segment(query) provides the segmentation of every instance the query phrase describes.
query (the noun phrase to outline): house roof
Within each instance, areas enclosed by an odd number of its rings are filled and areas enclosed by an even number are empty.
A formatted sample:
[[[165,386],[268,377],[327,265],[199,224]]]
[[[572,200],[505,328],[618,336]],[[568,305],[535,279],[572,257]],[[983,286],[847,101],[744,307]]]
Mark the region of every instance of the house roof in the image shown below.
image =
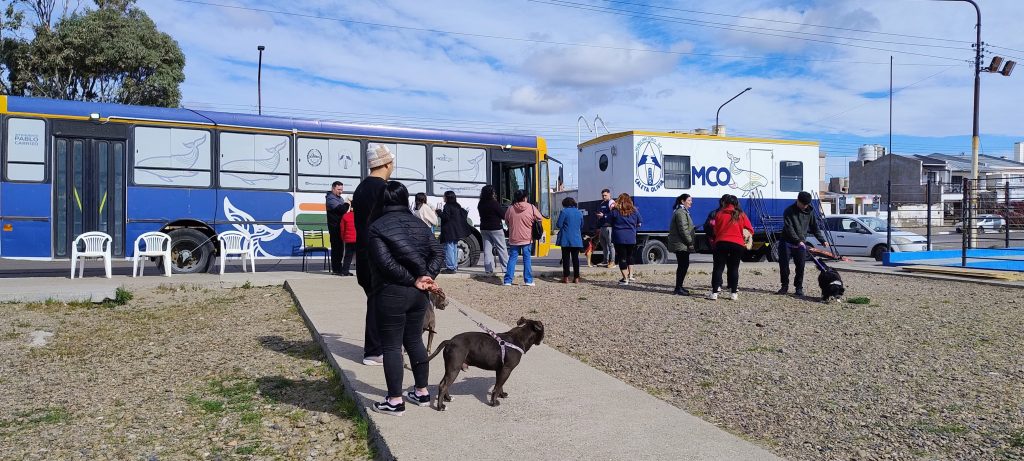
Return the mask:
[[[971,156],[965,155],[955,155],[936,153],[924,155],[913,155],[926,165],[933,166],[943,166],[952,171],[968,171],[972,170],[972,160]],[[979,172],[996,172],[1008,170],[1024,170],[1024,163],[1005,158],[997,157],[983,154],[979,154]]]

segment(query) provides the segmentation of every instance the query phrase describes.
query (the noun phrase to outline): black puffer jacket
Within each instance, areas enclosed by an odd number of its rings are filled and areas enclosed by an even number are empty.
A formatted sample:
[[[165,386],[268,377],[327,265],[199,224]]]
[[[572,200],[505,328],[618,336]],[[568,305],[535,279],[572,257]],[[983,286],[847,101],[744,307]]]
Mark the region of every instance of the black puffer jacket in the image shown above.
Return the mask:
[[[371,292],[377,292],[385,285],[414,286],[417,278],[425,275],[434,278],[441,270],[443,263],[443,250],[427,225],[403,206],[391,206],[383,208],[381,217],[374,221],[368,229],[368,252],[371,274]]]

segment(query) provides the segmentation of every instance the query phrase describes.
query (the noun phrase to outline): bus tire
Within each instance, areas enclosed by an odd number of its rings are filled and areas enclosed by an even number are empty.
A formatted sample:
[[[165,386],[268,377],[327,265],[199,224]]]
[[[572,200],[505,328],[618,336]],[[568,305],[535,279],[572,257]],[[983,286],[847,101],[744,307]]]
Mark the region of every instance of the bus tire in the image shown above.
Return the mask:
[[[648,239],[644,245],[641,254],[641,262],[644,264],[665,264],[668,260],[668,250],[665,244],[658,240],[652,239]]]
[[[458,267],[473,267],[478,263],[482,251],[480,241],[472,234],[457,242],[458,260]]]
[[[171,239],[171,251],[172,259],[171,264],[172,272],[181,274],[201,272],[205,271],[214,253],[214,245],[208,236],[197,229],[187,228],[181,228],[169,232]]]

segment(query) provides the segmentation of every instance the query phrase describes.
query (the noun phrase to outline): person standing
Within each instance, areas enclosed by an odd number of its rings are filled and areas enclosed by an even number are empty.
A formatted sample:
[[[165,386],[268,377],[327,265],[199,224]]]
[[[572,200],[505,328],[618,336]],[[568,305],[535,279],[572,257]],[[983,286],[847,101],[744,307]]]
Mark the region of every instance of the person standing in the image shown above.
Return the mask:
[[[370,173],[357,187],[353,194],[352,200],[355,205],[353,209],[356,232],[356,271],[357,281],[367,295],[367,308],[363,364],[368,365],[382,365],[382,353],[377,328],[373,295],[371,291],[371,276],[367,248],[368,227],[380,214],[380,200],[388,180],[395,170],[394,156],[384,144],[368,143],[366,153],[367,163]]]
[[[671,220],[667,241],[669,251],[674,252],[677,262],[677,267],[674,294],[679,295],[690,295],[689,291],[683,287],[684,281],[688,271],[690,254],[695,251],[695,232],[693,220],[689,211],[692,206],[693,200],[689,193],[678,196],[673,207],[674,211]]]
[[[331,248],[331,272],[338,275],[342,274],[342,260],[344,252],[344,245],[340,233],[339,227],[343,215],[349,211],[350,206],[342,195],[343,191],[343,183],[339,181],[334,181],[330,191],[326,193],[326,216]]]
[[[393,181],[387,183],[381,197],[381,216],[369,226],[368,251],[371,274],[371,290],[374,294],[378,333],[381,339],[387,394],[384,401],[373,404],[373,410],[380,413],[401,416],[405,410],[402,391],[403,370],[402,347],[407,351],[414,379],[414,388],[403,395],[409,402],[419,406],[429,406],[431,400],[427,387],[428,369],[427,352],[422,341],[422,326],[428,303],[427,290],[437,289],[434,279],[442,267],[443,252],[432,232],[410,211],[408,191],[401,182]]]
[[[609,268],[613,267],[616,253],[615,247],[612,242],[612,228],[609,219],[609,215],[616,205],[615,201],[611,199],[610,189],[604,188],[601,193],[602,200],[599,205],[596,215],[598,219],[597,225],[599,229],[599,243],[602,248],[602,252],[605,258],[605,265]]]
[[[616,260],[623,278],[619,281],[619,285],[628,285],[630,281],[634,281],[632,274],[632,259],[636,246],[638,229],[642,226],[642,218],[640,212],[634,205],[631,197],[627,193],[623,193],[618,196],[610,213],[609,220],[612,230],[612,242],[615,247]]]
[[[344,256],[342,265],[340,275],[345,276],[354,276],[350,271],[352,261],[355,255],[357,236],[354,221],[354,213],[346,213],[342,215],[340,229],[341,239],[344,243]]]
[[[426,224],[433,231],[439,224],[437,212],[427,204],[427,195],[422,192],[415,194],[414,214]]]
[[[712,291],[706,297],[712,300],[717,300],[723,283],[722,275],[724,270],[728,267],[728,284],[731,300],[738,299],[739,268],[742,257],[746,249],[744,230],[753,235],[753,229],[748,217],[739,207],[738,197],[727,194],[723,198],[723,205],[715,217],[714,232]]]
[[[482,189],[477,207],[480,218],[480,228],[483,240],[484,272],[488,275],[493,275],[495,267],[504,268],[507,264],[508,256],[505,241],[505,235],[502,225],[504,213],[497,199],[497,195],[492,185],[485,185]],[[494,255],[496,251],[500,266],[496,266]]]
[[[457,197],[454,191],[449,190],[444,193],[444,207],[440,214],[440,240],[444,247],[446,268],[443,273],[455,273],[458,268],[458,242],[464,238],[470,235],[468,220],[468,213],[457,201]]]
[[[556,227],[558,231],[556,244],[561,247],[563,272],[562,283],[568,283],[569,277],[570,262],[573,270],[573,283],[579,283],[580,279],[579,264],[579,255],[583,246],[582,233],[583,215],[577,206],[577,202],[571,197],[565,197],[562,202],[562,209],[556,222]]]
[[[528,193],[524,190],[517,190],[514,195],[514,202],[505,213],[505,220],[509,229],[509,257],[503,282],[503,286],[511,286],[515,275],[515,267],[519,255],[522,254],[524,266],[523,277],[526,286],[535,286],[532,273],[531,253],[532,249],[532,233],[533,223],[542,219],[540,212],[534,205],[527,202]]]
[[[812,195],[805,191],[798,192],[797,200],[784,211],[782,237],[779,243],[778,251],[781,285],[776,294],[787,294],[789,285],[789,259],[793,260],[795,267],[795,272],[793,282],[796,296],[804,296],[803,283],[806,259],[806,241],[809,230],[824,246],[828,246],[827,240],[817,225],[817,221],[811,213]]]

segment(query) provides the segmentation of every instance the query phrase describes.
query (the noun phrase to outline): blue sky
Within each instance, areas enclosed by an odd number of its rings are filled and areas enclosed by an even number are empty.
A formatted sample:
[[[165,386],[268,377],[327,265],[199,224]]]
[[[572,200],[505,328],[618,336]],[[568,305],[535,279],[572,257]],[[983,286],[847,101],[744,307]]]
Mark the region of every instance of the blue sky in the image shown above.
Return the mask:
[[[266,45],[263,63],[263,105],[265,113],[328,118],[357,122],[534,134],[547,137],[552,155],[567,163],[566,182],[574,184],[578,119],[600,116],[610,130],[688,130],[712,126],[717,106],[746,87],[754,88],[722,109],[721,120],[731,135],[817,140],[828,154],[827,172],[841,177],[863,143],[888,144],[889,56],[894,56],[893,150],[898,153],[970,153],[973,71],[974,12],[968,3],[924,0],[722,0],[715,2],[681,1],[504,0],[372,1],[310,0],[284,3],[266,0],[140,0],[139,5],[183,47],[187,60],[183,97],[185,107],[255,113],[257,45]],[[1009,156],[1014,142],[1024,141],[1019,113],[1024,104],[1023,69],[1013,75],[983,74],[981,107],[982,153]],[[1017,0],[980,0],[987,53],[1024,61],[1024,37],[1018,31],[1024,3]]]

